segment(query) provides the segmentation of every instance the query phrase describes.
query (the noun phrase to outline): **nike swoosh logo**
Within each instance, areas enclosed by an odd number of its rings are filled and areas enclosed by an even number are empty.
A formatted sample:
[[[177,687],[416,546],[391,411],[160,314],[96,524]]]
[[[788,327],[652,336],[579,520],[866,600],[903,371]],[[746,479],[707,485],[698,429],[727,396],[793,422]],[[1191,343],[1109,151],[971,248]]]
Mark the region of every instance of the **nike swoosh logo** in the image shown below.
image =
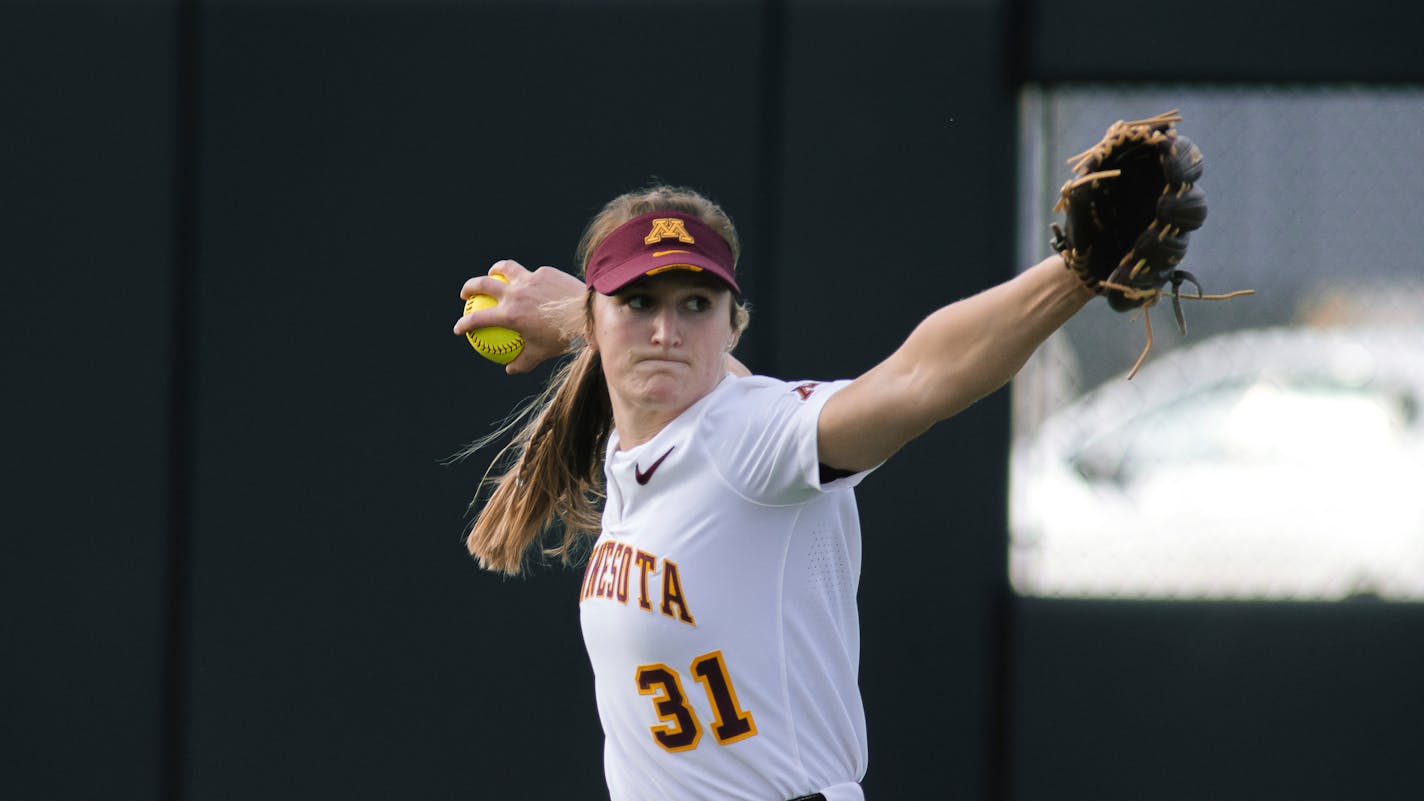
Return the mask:
[[[675,250],[654,251],[652,255],[654,257],[659,257],[670,254],[679,253],[689,253],[692,251],[684,250]]]
[[[635,461],[635,479],[639,485],[646,485],[656,471],[666,458],[670,455],[674,448],[671,447],[651,465],[646,472],[642,471]]]

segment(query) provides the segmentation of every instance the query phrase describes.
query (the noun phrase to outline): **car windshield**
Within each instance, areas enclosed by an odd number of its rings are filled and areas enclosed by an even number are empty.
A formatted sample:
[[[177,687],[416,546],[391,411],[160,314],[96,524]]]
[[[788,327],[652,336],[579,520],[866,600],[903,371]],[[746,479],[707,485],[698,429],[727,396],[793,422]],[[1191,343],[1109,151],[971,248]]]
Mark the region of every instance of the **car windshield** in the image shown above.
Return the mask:
[[[1251,465],[1304,461],[1335,465],[1364,462],[1408,435],[1416,415],[1413,395],[1377,386],[1345,386],[1321,376],[1303,376],[1294,380],[1266,379],[1223,383],[1193,391],[1140,414],[1090,440],[1070,458],[1075,469],[1089,481],[1107,480],[1125,484],[1158,471],[1192,463]]]

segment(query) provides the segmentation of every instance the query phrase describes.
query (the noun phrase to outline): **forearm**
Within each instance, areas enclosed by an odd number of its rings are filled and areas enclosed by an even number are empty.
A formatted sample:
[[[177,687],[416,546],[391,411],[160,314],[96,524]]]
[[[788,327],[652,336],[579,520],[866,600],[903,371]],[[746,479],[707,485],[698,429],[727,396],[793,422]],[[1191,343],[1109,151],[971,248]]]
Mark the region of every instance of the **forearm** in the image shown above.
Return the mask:
[[[1005,283],[937,310],[923,321],[891,356],[832,398],[821,414],[819,444],[823,462],[846,469],[863,469],[884,460],[937,422],[955,414],[1009,381],[1042,342],[1095,296],[1054,255]]]
[[[923,321],[883,366],[897,380],[909,383],[906,397],[921,405],[925,426],[954,414],[1004,385],[1016,375],[1039,345],[1094,297],[1055,254],[1010,280],[938,310]]]

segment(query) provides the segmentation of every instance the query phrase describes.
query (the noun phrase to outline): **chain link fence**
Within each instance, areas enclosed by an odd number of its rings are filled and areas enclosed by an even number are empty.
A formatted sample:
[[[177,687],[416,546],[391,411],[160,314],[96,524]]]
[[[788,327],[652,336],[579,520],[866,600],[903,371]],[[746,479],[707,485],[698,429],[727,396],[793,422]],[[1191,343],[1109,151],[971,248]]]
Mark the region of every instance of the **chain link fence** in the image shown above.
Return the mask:
[[[1413,133],[1424,127],[1424,88],[1156,87],[1077,86],[1025,90],[1021,100],[1019,264],[1032,264],[1047,256],[1051,210],[1069,174],[1066,159],[1097,141],[1110,123],[1180,108],[1179,130],[1198,144],[1207,159],[1202,182],[1211,212],[1183,264],[1210,294],[1252,288],[1256,295],[1220,302],[1183,300],[1189,334],[1180,337],[1166,303],[1153,310],[1154,345],[1137,378],[1124,379],[1147,338],[1141,314],[1117,314],[1096,302],[1050,339],[1015,381],[1010,515],[1012,580],[1021,594],[1141,598],[1424,599],[1424,266],[1412,234],[1421,212],[1424,168]]]

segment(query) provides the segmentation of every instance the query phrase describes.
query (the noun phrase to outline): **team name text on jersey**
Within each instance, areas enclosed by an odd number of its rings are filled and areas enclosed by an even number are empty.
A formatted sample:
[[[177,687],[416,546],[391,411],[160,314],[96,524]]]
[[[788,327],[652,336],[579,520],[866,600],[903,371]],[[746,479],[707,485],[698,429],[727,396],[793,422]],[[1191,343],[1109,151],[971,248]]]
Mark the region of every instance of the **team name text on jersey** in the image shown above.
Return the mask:
[[[629,602],[633,573],[637,572],[636,599],[638,608],[651,613],[656,605],[659,614],[696,626],[685,596],[677,564],[613,539],[606,539],[599,544],[590,556],[583,581],[580,602],[592,599],[608,599],[625,605]],[[656,603],[650,589],[650,575],[659,578],[660,600]]]

